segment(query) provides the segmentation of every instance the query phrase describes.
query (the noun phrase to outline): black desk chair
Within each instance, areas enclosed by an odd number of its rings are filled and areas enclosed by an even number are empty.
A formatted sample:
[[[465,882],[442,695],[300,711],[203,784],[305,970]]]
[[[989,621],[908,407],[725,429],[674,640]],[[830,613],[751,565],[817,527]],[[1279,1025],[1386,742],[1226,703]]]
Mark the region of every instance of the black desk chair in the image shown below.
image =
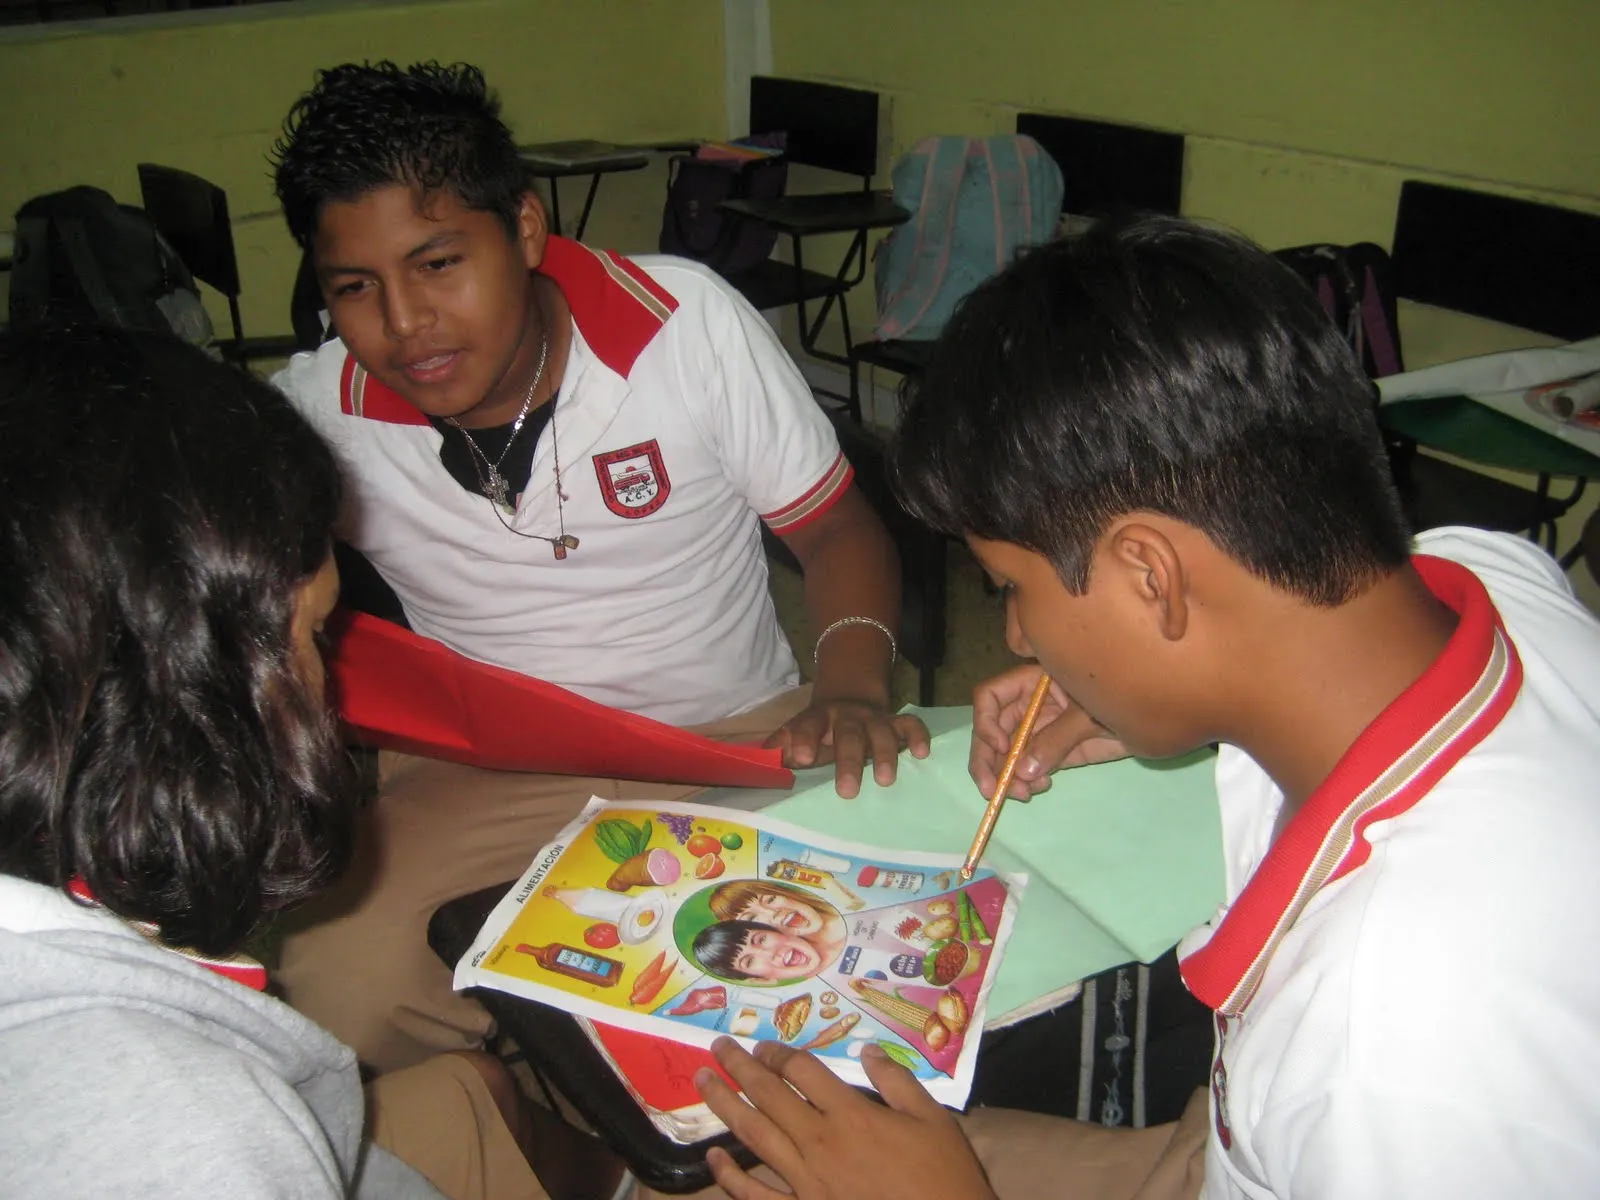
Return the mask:
[[[1391,257],[1397,296],[1572,341],[1600,333],[1600,217],[1530,201],[1409,180],[1402,187]],[[1461,397],[1445,397],[1383,407],[1379,415],[1390,437],[1396,477],[1415,529],[1454,524],[1531,534],[1556,553],[1556,520],[1580,498],[1594,460],[1579,450]],[[1530,490],[1416,451],[1419,442],[1489,466],[1532,471],[1538,483]],[[1551,493],[1552,475],[1571,475],[1576,481],[1569,494]]]
[[[877,171],[879,98],[876,92],[759,75],[750,80],[751,134],[785,133],[787,162],[855,177],[860,185],[846,191],[725,202],[721,208],[737,217],[762,222],[790,239],[790,263],[769,260],[727,279],[757,309],[795,306],[802,349],[812,357],[845,367],[851,376],[847,394],[815,389],[844,402],[853,421],[861,420],[859,392],[850,351],[853,344],[845,295],[865,279],[869,233],[904,222],[910,214],[885,195],[872,192],[872,178]],[[853,235],[837,270],[830,274],[805,267],[803,239],[837,232]],[[843,354],[820,347],[817,338],[837,305],[846,350]]]
[[[1184,135],[1173,132],[1088,119],[1033,113],[1018,113],[1015,132],[1033,138],[1056,162],[1063,173],[1065,213],[1093,216],[1132,210],[1178,215],[1181,205],[1185,149]]]
[[[242,367],[250,361],[286,357],[304,346],[288,335],[248,338],[244,335],[238,300],[241,288],[226,192],[199,176],[174,168],[141,162],[138,167],[143,208],[195,278],[222,292],[228,301],[233,337],[215,343],[225,360]]]

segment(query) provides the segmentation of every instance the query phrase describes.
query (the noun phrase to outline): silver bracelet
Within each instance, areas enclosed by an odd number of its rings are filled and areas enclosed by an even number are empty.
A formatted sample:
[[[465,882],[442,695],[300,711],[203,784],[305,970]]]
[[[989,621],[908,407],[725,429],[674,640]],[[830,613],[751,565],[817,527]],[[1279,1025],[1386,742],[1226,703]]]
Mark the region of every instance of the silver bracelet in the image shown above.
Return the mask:
[[[840,618],[825,628],[816,640],[813,659],[815,665],[820,659],[820,650],[826,638],[840,628],[850,626],[870,626],[880,631],[889,641],[891,652],[891,664],[896,660],[898,651],[895,636],[885,624],[871,617],[857,615]]]

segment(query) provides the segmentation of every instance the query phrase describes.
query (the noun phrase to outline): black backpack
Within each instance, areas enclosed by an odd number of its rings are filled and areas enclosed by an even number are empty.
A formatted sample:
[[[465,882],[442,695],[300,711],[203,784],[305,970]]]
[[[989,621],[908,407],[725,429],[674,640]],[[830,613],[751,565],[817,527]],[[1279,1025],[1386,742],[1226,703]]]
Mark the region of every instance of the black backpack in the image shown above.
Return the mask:
[[[1317,295],[1325,311],[1352,348],[1369,378],[1378,378],[1403,371],[1393,272],[1389,254],[1374,243],[1358,243],[1350,245],[1314,244],[1278,250],[1274,255],[1296,272]]]
[[[758,266],[769,257],[777,241],[777,231],[759,221],[722,211],[719,206],[724,200],[775,199],[785,194],[788,163],[781,153],[786,138],[784,134],[766,134],[742,139],[742,143],[780,153],[749,159],[704,157],[705,147],[693,155],[677,155],[670,159],[667,196],[658,244],[659,252],[697,260],[721,275],[731,276]]]
[[[29,199],[15,214],[14,264],[9,287],[9,323],[17,329],[44,324],[97,324],[171,332],[194,345],[209,345],[214,332],[192,275],[143,210],[117,203],[111,195],[95,187],[79,186]]]

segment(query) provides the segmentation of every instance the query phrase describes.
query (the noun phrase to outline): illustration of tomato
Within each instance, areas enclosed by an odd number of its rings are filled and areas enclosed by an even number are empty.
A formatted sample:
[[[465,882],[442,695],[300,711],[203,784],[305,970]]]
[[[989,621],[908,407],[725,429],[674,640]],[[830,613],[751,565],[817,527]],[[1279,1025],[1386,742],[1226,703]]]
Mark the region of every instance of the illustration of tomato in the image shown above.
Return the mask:
[[[708,834],[700,833],[690,837],[686,845],[687,853],[696,858],[701,858],[709,854],[720,854],[723,847],[721,842]]]
[[[708,853],[701,858],[695,868],[695,876],[699,879],[713,879],[723,874],[726,868],[725,862],[718,854]]]
[[[599,949],[604,949],[616,946],[620,940],[619,931],[615,925],[607,922],[603,922],[592,925],[583,934],[585,942],[590,946]]]

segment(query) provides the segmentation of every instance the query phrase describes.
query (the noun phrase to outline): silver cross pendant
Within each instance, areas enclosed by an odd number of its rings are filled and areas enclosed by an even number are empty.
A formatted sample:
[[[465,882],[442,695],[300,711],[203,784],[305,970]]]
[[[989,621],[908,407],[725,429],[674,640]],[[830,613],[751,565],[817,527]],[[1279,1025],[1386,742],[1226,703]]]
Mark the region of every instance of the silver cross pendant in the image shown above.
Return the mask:
[[[511,512],[513,508],[509,500],[509,487],[508,482],[492,465],[489,470],[486,488],[489,498],[503,509]]]

